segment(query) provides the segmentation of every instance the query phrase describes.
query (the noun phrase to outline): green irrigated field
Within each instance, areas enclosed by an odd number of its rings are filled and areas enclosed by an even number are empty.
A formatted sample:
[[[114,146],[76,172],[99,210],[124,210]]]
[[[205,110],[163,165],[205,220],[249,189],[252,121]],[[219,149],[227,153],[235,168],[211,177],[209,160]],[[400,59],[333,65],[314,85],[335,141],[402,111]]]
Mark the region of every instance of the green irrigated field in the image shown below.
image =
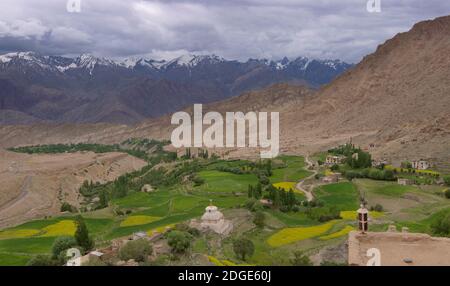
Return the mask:
[[[340,183],[330,184],[317,187],[314,191],[316,198],[324,202],[326,206],[333,206],[341,210],[356,210],[359,206],[359,194],[358,190],[355,185],[350,182],[342,182]]]
[[[297,182],[302,179],[311,175],[310,171],[304,169],[305,165],[304,158],[300,156],[282,156],[278,157],[287,165],[285,168],[274,169],[272,175],[270,179],[272,183],[285,182]]]
[[[235,192],[246,193],[247,191],[248,185],[253,185],[257,184],[257,177],[253,174],[233,174],[228,172],[224,172],[213,170],[209,171],[202,171],[198,173],[199,177],[205,180],[205,183],[199,187],[196,188],[202,192],[221,193],[230,193]]]

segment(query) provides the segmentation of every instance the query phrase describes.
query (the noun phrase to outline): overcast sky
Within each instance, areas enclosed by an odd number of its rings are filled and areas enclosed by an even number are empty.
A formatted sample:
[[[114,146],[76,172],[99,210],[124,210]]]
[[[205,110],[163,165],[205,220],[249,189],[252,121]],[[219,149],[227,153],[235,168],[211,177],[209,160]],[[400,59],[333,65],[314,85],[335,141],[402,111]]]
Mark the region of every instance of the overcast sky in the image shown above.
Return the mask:
[[[83,53],[92,53],[96,55],[116,58],[143,55],[156,58],[171,58],[186,53],[209,54],[213,53],[228,59],[266,58],[278,59],[284,56],[291,58],[302,56],[325,59],[340,59],[350,62],[357,62],[365,55],[374,51],[377,45],[399,32],[407,31],[415,22],[450,14],[450,0],[381,0],[381,13],[369,13],[366,8],[367,0],[189,0],[182,1],[176,0],[147,1],[135,0],[81,0],[81,13],[69,13],[66,8],[67,0],[0,0],[0,52],[19,51],[35,51],[45,54],[73,55]]]

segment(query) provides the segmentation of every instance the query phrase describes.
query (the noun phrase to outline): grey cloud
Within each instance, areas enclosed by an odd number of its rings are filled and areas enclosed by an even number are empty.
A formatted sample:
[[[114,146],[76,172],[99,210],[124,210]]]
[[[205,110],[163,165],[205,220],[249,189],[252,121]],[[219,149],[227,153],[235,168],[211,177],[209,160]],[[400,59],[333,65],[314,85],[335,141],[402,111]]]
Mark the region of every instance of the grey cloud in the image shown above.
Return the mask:
[[[358,61],[365,55],[375,50],[376,46],[397,33],[407,31],[415,22],[449,14],[448,0],[381,0],[382,13],[367,13],[365,0],[220,0],[178,1],[172,0],[158,1],[122,0],[82,0],[82,13],[67,13],[65,0],[34,1],[28,0],[2,0],[0,6],[0,51],[32,50],[44,53],[73,54],[86,52],[113,57],[148,55],[158,57],[188,52],[193,53],[214,53],[226,58],[241,59],[263,57],[272,58],[306,56],[321,58],[337,58],[352,62]]]

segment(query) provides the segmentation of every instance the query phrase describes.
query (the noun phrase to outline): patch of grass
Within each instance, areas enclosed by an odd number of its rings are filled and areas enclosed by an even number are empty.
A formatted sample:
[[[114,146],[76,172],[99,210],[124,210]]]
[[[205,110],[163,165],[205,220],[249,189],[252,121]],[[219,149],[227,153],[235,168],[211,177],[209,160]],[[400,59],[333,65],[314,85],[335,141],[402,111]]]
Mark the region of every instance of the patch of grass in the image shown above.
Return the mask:
[[[326,206],[334,206],[340,210],[355,210],[358,208],[359,194],[355,185],[349,182],[338,183],[325,185],[317,187],[314,191],[316,198],[324,202]]]
[[[51,248],[54,241],[56,237],[32,237],[28,238],[22,238],[16,239],[0,240],[0,252],[8,253],[29,254],[45,254],[50,253]]]
[[[165,190],[158,190],[157,192],[153,193],[134,192],[122,198],[111,201],[116,205],[122,208],[134,208],[151,207],[162,204],[170,199],[170,193]]]
[[[239,175],[226,172],[216,171],[202,171],[198,173],[198,176],[206,182],[204,184],[196,188],[205,192],[220,192],[224,193],[239,192],[246,193],[247,191],[248,185],[253,185],[257,184],[257,177],[253,174],[241,174]]]
[[[311,225],[317,224],[317,222],[313,220],[312,220],[303,212],[291,212],[287,213],[273,210],[269,210],[265,212],[277,220],[287,226]]]
[[[267,242],[270,246],[275,247],[279,247],[288,244],[307,239],[319,236],[328,231],[336,222],[336,220],[328,222],[324,224],[308,227],[286,228],[279,231],[274,234],[268,238]]]
[[[400,185],[390,184],[374,189],[373,192],[381,195],[395,197],[400,197],[406,193],[408,192],[412,192],[417,190],[415,187],[411,186],[406,186]]]
[[[30,260],[32,256],[28,255],[19,254],[11,253],[1,253],[0,251],[0,266],[21,266],[26,265],[29,260]]]
[[[304,158],[300,156],[281,156],[277,158],[280,159],[288,166],[284,168],[273,169],[270,179],[272,183],[285,182],[296,182],[308,176],[312,173],[304,169],[305,165]]]

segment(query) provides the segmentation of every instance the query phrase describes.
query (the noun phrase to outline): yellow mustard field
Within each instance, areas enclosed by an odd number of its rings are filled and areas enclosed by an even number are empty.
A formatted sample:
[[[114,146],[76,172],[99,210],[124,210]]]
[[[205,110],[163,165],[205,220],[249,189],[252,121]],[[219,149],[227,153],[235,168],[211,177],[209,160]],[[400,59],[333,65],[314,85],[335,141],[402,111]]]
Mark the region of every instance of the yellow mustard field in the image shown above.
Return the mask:
[[[42,231],[34,229],[33,229],[21,229],[17,230],[11,230],[1,231],[0,234],[0,239],[6,239],[23,238],[30,237],[38,234]]]
[[[75,233],[76,229],[76,225],[75,221],[71,220],[63,220],[61,221],[43,228],[42,231],[46,232],[41,236],[45,237],[60,236],[73,236]]]
[[[319,239],[324,240],[328,240],[336,238],[343,236],[347,234],[354,229],[352,226],[346,225],[342,230],[332,233],[331,234],[319,237]]]
[[[296,189],[296,183],[294,182],[280,182],[278,183],[274,183],[273,186],[277,188],[280,188],[287,192],[292,189],[295,193],[303,194],[304,193]]]
[[[121,222],[120,226],[123,227],[133,226],[147,224],[158,220],[162,218],[158,217],[157,217],[142,215],[136,215],[134,216],[130,216]]]
[[[237,264],[229,260],[221,260],[213,256],[208,256],[208,260],[216,266],[253,266],[249,264]]]
[[[267,242],[270,246],[274,247],[278,247],[299,241],[319,236],[323,234],[329,230],[336,222],[336,220],[332,220],[324,224],[309,227],[305,227],[285,228],[279,231],[268,238]]]
[[[419,174],[435,176],[440,176],[440,173],[436,171],[430,170],[421,170],[413,169],[401,168],[395,167],[391,165],[386,165],[384,168],[388,170],[397,171],[395,172],[402,173],[410,173],[409,169],[410,170],[413,170],[415,174]]]

